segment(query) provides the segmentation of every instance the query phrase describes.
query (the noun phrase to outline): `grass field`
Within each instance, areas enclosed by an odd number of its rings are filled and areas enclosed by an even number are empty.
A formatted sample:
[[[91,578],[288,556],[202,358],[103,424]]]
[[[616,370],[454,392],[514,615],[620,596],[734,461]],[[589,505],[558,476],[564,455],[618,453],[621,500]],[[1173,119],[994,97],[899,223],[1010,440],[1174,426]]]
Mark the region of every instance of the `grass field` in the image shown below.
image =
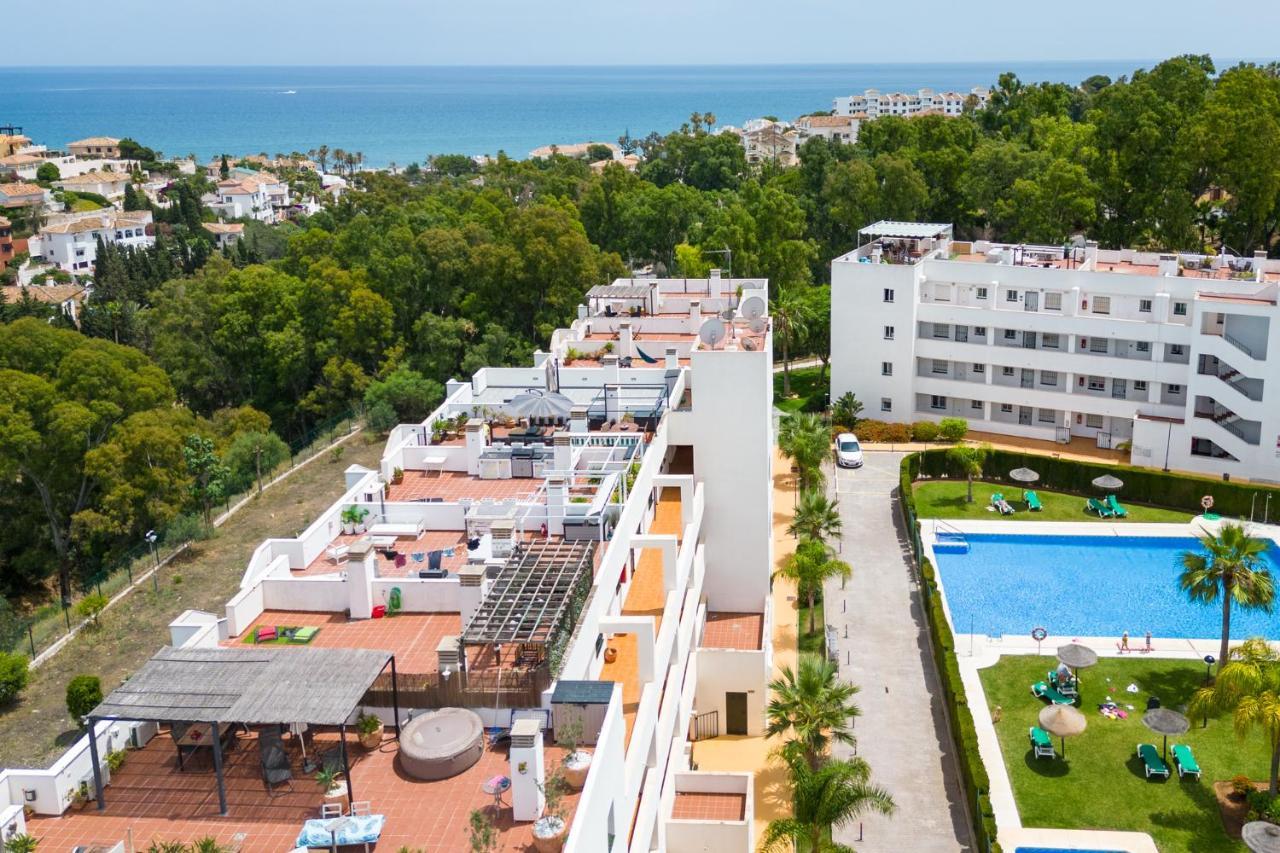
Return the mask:
[[[820,599],[815,603],[814,612],[814,621],[815,629],[814,633],[808,633],[809,617],[809,608],[802,604],[797,607],[798,633],[798,648],[801,654],[807,654],[822,655],[823,649],[825,626],[823,605]]]
[[[790,374],[792,397],[784,397],[783,390],[784,374],[780,371],[774,374],[774,406],[785,412],[817,412],[823,410],[829,383],[829,376],[823,373],[820,366],[791,369]]]
[[[1085,497],[1041,489],[1035,489],[1044,508],[1040,512],[1028,512],[1021,498],[1022,489],[998,484],[974,482],[974,503],[966,502],[967,484],[962,480],[941,480],[916,483],[913,488],[918,516],[923,518],[972,519],[1007,519],[1019,521],[1095,521],[1179,523],[1189,521],[1193,516],[1183,511],[1122,503],[1128,511],[1127,518],[1101,519],[1095,514],[1084,512]],[[987,510],[993,492],[1001,492],[1017,511],[1013,515],[1005,516]]]
[[[158,573],[158,595],[147,583],[102,615],[99,627],[83,631],[54,657],[32,672],[30,683],[17,701],[0,712],[0,767],[45,767],[81,734],[65,709],[65,686],[77,674],[99,675],[105,695],[169,641],[168,623],[187,608],[222,613],[226,600],[236,591],[251,552],[268,536],[296,536],[346,489],[342,470],[352,463],[375,467],[384,443],[362,433],[347,440],[340,462],[333,463],[327,454],[300,469],[235,514],[211,540],[196,543]]]
[[[1066,741],[1066,758],[1034,759],[1028,744],[1028,733],[1044,703],[1030,695],[1029,687],[1057,663],[1049,656],[1005,656],[996,666],[980,671],[989,707],[1001,706],[1003,719],[995,725],[1024,826],[1141,831],[1151,833],[1161,853],[1216,853],[1246,849],[1225,835],[1211,784],[1242,772],[1257,780],[1267,779],[1268,751],[1265,735],[1257,731],[1243,741],[1237,738],[1228,719],[1210,719],[1204,729],[1197,719],[1188,733],[1169,740],[1190,745],[1203,772],[1201,780],[1180,780],[1169,755],[1170,780],[1146,779],[1135,753],[1137,743],[1152,743],[1160,749],[1162,739],[1144,726],[1140,718],[1149,696],[1157,695],[1164,706],[1181,709],[1204,680],[1205,670],[1200,663],[1143,658],[1105,658],[1082,674],[1082,709],[1089,723],[1086,732]],[[1096,706],[1108,695],[1135,708],[1127,720],[1114,721],[1100,715]],[[1141,689],[1134,695],[1124,690],[1131,682]]]

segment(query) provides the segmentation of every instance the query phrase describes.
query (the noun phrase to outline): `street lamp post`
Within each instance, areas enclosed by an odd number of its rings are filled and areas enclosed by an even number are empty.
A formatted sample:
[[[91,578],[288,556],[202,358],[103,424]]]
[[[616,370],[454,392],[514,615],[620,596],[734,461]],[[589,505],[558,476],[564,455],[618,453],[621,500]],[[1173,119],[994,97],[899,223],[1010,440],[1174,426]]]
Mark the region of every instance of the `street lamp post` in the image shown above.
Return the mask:
[[[158,536],[155,530],[151,529],[146,533],[144,537],[151,551],[155,565],[153,572],[153,591],[158,594],[158,572],[160,565],[155,545],[158,539]]]
[[[1216,658],[1211,654],[1207,654],[1203,659],[1206,666],[1206,672],[1205,685],[1209,684],[1211,677],[1211,671],[1213,666],[1216,662]],[[1202,721],[1202,728],[1207,728],[1207,709]]]

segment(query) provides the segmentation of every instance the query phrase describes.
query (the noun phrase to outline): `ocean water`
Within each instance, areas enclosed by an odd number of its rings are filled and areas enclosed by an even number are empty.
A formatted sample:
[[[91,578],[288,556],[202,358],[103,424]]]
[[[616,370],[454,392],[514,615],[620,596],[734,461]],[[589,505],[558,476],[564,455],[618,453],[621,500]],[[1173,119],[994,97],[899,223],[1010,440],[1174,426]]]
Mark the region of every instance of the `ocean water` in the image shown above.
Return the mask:
[[[1050,635],[1116,637],[1128,630],[1132,646],[1140,646],[1145,631],[1158,638],[1212,639],[1221,636],[1221,606],[1192,604],[1178,586],[1180,552],[1200,550],[1198,540],[1188,537],[1156,537],[966,534],[969,552],[935,554],[955,632],[1028,637],[1034,627],[1044,627]],[[1259,635],[1280,639],[1278,616],[1232,609],[1231,637],[1237,640]],[[1271,574],[1280,576],[1280,553],[1273,547],[1265,555]]]
[[[694,111],[715,113],[719,123],[740,125],[749,118],[772,114],[788,120],[813,109],[831,109],[833,98],[871,88],[912,91],[922,87],[961,91],[993,84],[1001,72],[1012,69],[1024,80],[1077,82],[1095,73],[1118,76],[1152,64],[1149,60],[1114,61],[788,66],[532,67],[192,67],[0,68],[0,125],[22,125],[27,135],[54,148],[90,135],[131,136],[169,155],[306,151],[321,144],[364,153],[368,165],[407,164],[437,153],[494,154],[501,150],[516,158],[543,144],[614,140],[628,130],[634,136],[677,129]]]

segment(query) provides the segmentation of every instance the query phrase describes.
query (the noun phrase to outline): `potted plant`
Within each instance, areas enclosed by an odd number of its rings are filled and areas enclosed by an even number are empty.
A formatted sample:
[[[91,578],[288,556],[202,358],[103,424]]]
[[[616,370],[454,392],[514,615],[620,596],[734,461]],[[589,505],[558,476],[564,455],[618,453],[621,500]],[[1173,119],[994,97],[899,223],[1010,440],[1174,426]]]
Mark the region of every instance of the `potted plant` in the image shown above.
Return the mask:
[[[347,795],[347,786],[345,782],[339,779],[339,770],[335,768],[323,767],[315,773],[314,777],[323,792],[323,798],[326,804],[331,803],[340,803]]]
[[[404,469],[398,466],[393,468],[391,483],[394,485],[398,485],[402,483],[404,479]]]
[[[582,720],[577,718],[556,728],[557,741],[566,748],[567,752],[561,762],[565,782],[571,787],[579,790],[583,788],[592,762],[592,753],[579,749],[583,733]]]
[[[356,507],[352,506],[343,509],[340,516],[342,532],[345,534],[352,534],[356,532],[356,521],[357,523]]]
[[[363,507],[353,507],[353,513],[355,524],[355,532],[360,533],[366,532],[367,528],[366,518],[370,515],[370,509]]]
[[[563,846],[568,825],[563,815],[563,799],[568,787],[560,771],[556,770],[546,777],[545,783],[538,786],[544,797],[544,813],[533,823],[532,832],[535,848],[542,853],[559,853]]]
[[[384,724],[376,714],[362,713],[357,717],[356,726],[360,744],[367,749],[375,749],[380,745],[384,731]]]
[[[10,838],[4,843],[4,848],[5,853],[36,853],[38,844],[37,839],[25,833],[21,833]]]
[[[89,789],[87,781],[81,781],[76,789],[72,792],[70,804],[72,809],[76,811],[83,810],[89,801]]]

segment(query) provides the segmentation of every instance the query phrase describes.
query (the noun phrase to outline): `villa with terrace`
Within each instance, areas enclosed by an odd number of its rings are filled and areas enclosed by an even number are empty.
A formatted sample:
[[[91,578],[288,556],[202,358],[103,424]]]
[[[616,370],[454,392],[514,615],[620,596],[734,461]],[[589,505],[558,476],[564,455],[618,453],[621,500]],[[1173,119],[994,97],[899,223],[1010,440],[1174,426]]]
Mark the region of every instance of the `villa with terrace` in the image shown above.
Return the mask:
[[[463,850],[471,814],[478,809],[495,825],[503,850],[530,848],[536,827],[564,828],[558,844],[570,852],[753,850],[753,775],[693,765],[692,743],[762,734],[770,659],[772,539],[772,349],[765,280],[723,280],[717,270],[707,279],[628,280],[593,289],[575,321],[526,367],[489,367],[447,385],[446,399],[427,419],[392,429],[377,470],[349,467],[344,496],[296,537],[265,540],[246,566],[238,591],[219,613],[188,611],[171,624],[168,646],[89,715],[92,730],[49,769],[0,772],[0,827],[32,833],[48,849],[129,839],[135,846],[212,835],[243,850],[290,851],[323,821],[342,821],[343,840],[365,831],[384,849]],[[335,770],[343,783],[335,794],[312,781],[318,767]],[[570,782],[566,797],[546,797],[556,777]]]

